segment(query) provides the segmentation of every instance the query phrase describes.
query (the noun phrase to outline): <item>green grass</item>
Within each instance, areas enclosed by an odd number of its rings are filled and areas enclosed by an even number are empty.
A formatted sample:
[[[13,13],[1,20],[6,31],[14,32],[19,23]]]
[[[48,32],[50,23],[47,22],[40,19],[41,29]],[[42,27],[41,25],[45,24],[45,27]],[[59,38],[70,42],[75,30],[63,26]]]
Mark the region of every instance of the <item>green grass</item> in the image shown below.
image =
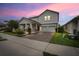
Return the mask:
[[[75,47],[79,47],[79,40],[74,40],[70,39],[67,37],[63,37],[63,33],[54,33],[51,39],[50,43],[58,44],[63,45],[71,46]],[[64,35],[66,35],[65,33]]]
[[[15,33],[17,32],[2,32],[9,35],[11,35],[21,37],[25,36],[24,35],[18,34]]]
[[[17,35],[13,32],[3,32],[3,33],[11,35]]]

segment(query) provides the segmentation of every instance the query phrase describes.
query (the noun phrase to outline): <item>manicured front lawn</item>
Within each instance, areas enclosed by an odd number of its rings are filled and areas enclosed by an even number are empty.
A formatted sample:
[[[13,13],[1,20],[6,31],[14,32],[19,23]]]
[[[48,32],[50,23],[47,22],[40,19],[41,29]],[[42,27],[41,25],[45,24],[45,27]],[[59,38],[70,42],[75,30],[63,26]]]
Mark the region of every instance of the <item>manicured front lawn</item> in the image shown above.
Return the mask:
[[[54,33],[51,39],[50,43],[58,44],[63,45],[71,46],[75,47],[79,47],[79,40],[74,40],[70,39],[67,37],[63,37],[63,35],[67,36],[66,35],[65,33]]]
[[[21,37],[25,35],[21,34],[16,34],[16,32],[2,32],[9,35],[17,36]]]
[[[3,32],[3,33],[11,35],[17,35],[13,32]]]

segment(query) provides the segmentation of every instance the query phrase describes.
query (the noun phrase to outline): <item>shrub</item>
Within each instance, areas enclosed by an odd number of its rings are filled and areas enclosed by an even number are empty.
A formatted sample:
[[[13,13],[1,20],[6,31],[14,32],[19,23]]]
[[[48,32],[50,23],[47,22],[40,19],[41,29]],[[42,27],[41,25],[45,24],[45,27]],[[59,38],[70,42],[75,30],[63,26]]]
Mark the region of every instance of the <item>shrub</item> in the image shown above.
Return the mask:
[[[11,29],[7,27],[7,28],[4,29],[4,32],[11,32]]]
[[[77,35],[79,35],[79,31],[77,31]]]
[[[66,33],[64,38],[72,39],[72,37]]]
[[[21,29],[16,29],[15,33],[20,35],[24,34],[24,31],[20,30]]]
[[[62,26],[60,27],[59,27],[55,29],[56,31],[56,32],[60,33],[64,33],[65,32],[63,26]]]

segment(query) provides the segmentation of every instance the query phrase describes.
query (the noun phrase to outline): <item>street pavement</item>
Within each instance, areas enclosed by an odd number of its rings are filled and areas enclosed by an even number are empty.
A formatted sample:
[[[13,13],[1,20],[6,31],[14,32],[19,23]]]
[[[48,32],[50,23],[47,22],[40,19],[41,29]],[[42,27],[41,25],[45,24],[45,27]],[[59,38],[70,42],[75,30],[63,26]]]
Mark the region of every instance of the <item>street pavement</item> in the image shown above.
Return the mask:
[[[19,43],[13,42],[15,41],[8,40],[6,41],[0,41],[0,56],[42,56],[43,55],[42,51],[37,50],[27,47],[26,46]]]

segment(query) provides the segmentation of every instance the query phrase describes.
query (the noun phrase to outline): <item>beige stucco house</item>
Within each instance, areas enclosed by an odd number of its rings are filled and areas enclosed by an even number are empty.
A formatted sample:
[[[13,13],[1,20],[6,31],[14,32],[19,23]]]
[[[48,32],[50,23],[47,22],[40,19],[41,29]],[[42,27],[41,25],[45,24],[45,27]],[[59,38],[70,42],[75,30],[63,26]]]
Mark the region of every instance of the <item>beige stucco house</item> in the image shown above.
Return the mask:
[[[55,11],[47,10],[44,11],[44,12],[37,16],[28,18],[23,17],[20,21],[19,24],[20,29],[25,30],[23,31],[27,31],[27,28],[30,27],[33,33],[34,32],[40,32],[38,31],[45,32],[55,32],[56,27],[57,28],[59,20],[59,13]]]
[[[74,34],[78,32],[79,30],[79,16],[78,16],[74,18],[64,25],[64,27],[65,31],[71,34]]]

